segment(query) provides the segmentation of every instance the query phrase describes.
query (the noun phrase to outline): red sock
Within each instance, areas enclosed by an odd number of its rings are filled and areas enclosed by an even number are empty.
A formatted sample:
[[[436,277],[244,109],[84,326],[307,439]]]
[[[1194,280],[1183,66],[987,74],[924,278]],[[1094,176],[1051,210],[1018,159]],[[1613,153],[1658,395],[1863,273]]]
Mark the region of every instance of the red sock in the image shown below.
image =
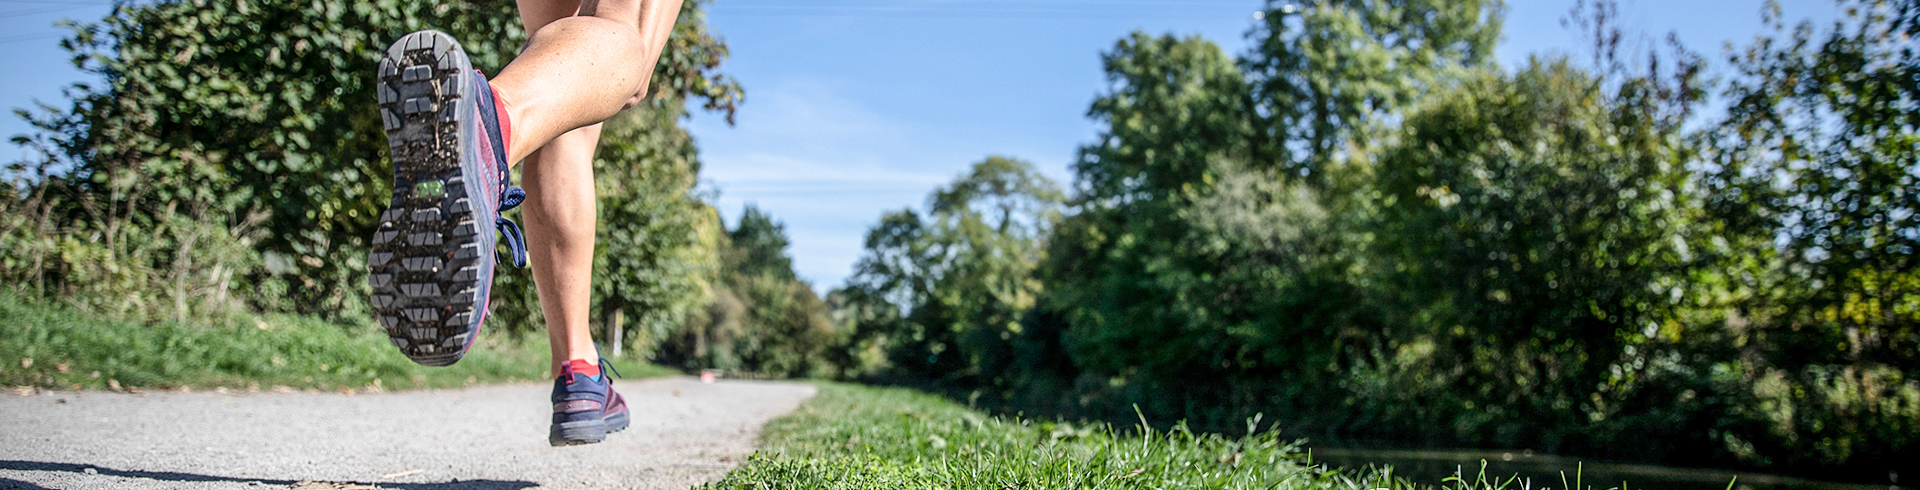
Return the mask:
[[[511,130],[512,126],[506,100],[500,96],[499,92],[496,87],[488,86],[494,99],[494,105],[496,112],[496,116],[499,123],[503,147],[505,148],[505,153],[511,155]]]
[[[601,374],[601,370],[597,364],[586,360],[578,359],[573,359],[568,361],[565,369],[572,372],[592,377],[596,377]]]

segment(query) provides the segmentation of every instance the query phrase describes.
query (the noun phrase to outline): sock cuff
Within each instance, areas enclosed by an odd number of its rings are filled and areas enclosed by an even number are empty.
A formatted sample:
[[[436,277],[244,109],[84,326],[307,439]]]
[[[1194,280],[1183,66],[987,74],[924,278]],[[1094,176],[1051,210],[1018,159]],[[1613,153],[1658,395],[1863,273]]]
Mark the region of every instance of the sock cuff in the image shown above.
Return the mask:
[[[493,99],[496,117],[499,122],[502,145],[507,150],[502,152],[511,156],[511,143],[512,125],[508,109],[508,101],[501,96],[497,88],[489,84],[488,89]]]
[[[576,373],[592,377],[597,377],[601,375],[601,371],[597,363],[580,359],[572,359],[567,362],[566,369]]]

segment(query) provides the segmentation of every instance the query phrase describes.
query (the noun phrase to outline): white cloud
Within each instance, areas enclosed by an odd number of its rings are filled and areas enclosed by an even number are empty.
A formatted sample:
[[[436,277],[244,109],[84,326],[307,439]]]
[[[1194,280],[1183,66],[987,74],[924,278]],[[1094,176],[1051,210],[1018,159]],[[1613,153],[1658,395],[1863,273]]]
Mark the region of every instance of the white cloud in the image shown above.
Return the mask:
[[[728,127],[717,117],[699,116],[690,124],[702,151],[704,185],[720,190],[719,208],[729,221],[736,219],[743,204],[754,203],[786,223],[797,273],[821,291],[840,285],[857,259],[866,230],[883,212],[922,204],[927,194],[983,155],[953,150],[952,137],[927,126],[886,117],[842,94],[836,85],[800,79],[757,86],[737,117],[738,126]]]

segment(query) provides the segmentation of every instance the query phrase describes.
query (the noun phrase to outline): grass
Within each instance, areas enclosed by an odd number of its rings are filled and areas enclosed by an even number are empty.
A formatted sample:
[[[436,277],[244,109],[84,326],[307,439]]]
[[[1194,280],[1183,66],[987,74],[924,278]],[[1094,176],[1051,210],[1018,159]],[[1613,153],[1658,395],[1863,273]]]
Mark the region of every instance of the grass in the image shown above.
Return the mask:
[[[1350,489],[1355,490],[1433,488],[1393,477],[1388,470],[1349,472],[1312,464],[1297,441],[1284,439],[1250,421],[1248,435],[1233,437],[1192,432],[1179,425],[1165,431],[1037,421],[989,416],[937,397],[908,390],[821,383],[820,394],[789,415],[771,422],[763,435],[762,449],[721,481],[701,487],[706,490],[729,489],[1132,489],[1190,488],[1247,489]],[[1438,481],[1441,488],[1465,490],[1521,489],[1519,482],[1482,479]]]
[[[377,326],[336,324],[308,317],[280,315],[244,316],[209,324],[138,324],[0,295],[0,385],[62,389],[312,389],[332,391],[374,391],[456,387],[487,383],[546,382],[549,363],[546,339],[518,340],[486,335],[462,361],[447,368],[428,368],[412,363],[391,346]],[[668,369],[621,359],[613,362],[622,375],[635,378],[672,374]]]

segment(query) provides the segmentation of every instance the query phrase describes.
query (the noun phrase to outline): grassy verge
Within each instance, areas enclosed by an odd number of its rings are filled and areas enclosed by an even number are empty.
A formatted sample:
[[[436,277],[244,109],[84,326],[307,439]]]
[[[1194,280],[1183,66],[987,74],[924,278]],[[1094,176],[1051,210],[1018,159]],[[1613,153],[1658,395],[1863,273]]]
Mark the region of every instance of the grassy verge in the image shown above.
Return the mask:
[[[547,380],[548,352],[544,337],[525,341],[486,335],[462,361],[448,368],[427,368],[413,363],[397,352],[375,326],[342,325],[305,317],[279,315],[239,318],[208,325],[164,323],[149,325],[120,321],[58,307],[23,302],[14,297],[0,296],[0,385],[66,389],[170,389],[175,388],[300,389],[372,391],[465,386],[475,384]],[[635,378],[671,374],[669,369],[630,361],[614,361],[621,374]]]
[[[1309,463],[1297,443],[1263,431],[1240,437],[1199,434],[1177,427],[1169,431],[1127,430],[991,417],[936,397],[902,389],[820,384],[820,394],[792,414],[769,423],[762,439],[763,449],[742,466],[704,489],[979,489],[1204,488],[1235,489],[1407,489],[1415,485],[1387,474],[1332,471]],[[1447,482],[1447,488],[1477,489],[1507,486],[1483,482]]]

